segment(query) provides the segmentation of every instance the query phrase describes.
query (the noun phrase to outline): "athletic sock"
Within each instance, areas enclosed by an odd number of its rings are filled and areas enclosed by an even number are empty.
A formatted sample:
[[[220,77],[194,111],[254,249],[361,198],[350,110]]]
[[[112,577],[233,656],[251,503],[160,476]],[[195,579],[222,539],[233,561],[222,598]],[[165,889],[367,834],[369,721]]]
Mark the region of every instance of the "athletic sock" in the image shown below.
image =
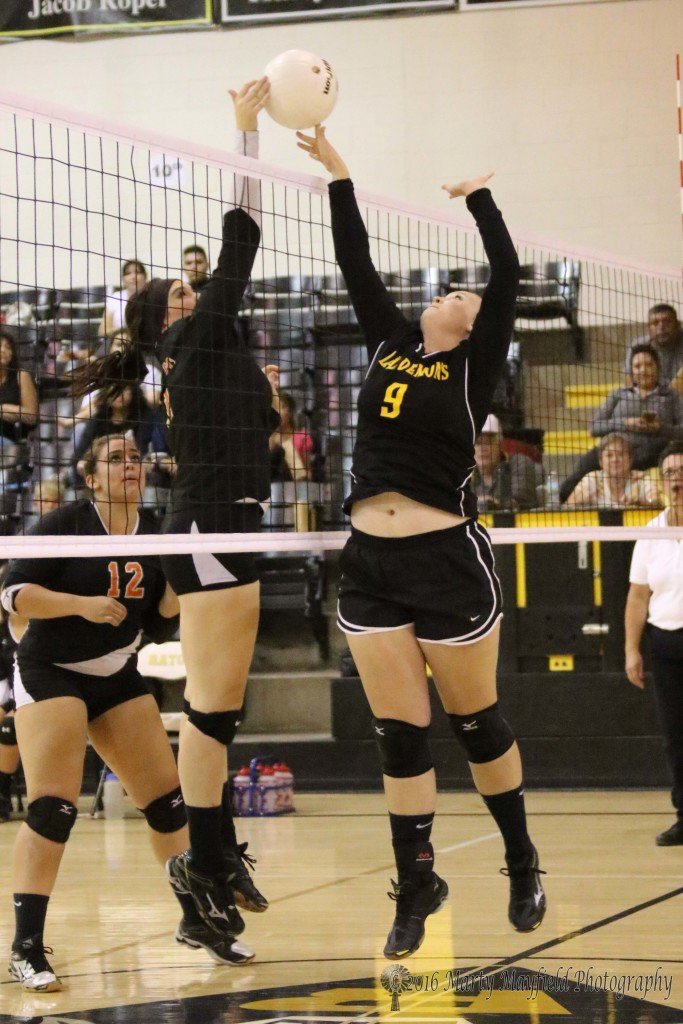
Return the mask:
[[[221,840],[224,851],[227,852],[235,850],[237,846],[237,840],[233,817],[232,798],[229,782],[226,781],[223,788],[222,801]]]
[[[504,842],[508,863],[517,864],[526,860],[533,851],[533,845],[527,831],[527,827],[523,785],[512,790],[498,794],[482,797],[491,814],[499,828]]]
[[[222,806],[212,807],[194,807],[186,805],[191,851],[191,859],[194,866],[199,872],[208,875],[222,874],[225,870],[222,842],[222,826],[223,810]]]
[[[14,949],[27,939],[36,936],[43,937],[48,906],[50,896],[28,893],[14,893],[13,897],[15,916],[15,934],[13,944]]]
[[[423,884],[431,880],[434,864],[434,854],[430,839],[434,817],[434,813],[423,815],[397,815],[390,812],[389,816],[392,836],[392,844],[397,867],[399,884],[409,881]]]
[[[8,800],[10,799],[11,795],[12,774],[0,771],[0,796]]]

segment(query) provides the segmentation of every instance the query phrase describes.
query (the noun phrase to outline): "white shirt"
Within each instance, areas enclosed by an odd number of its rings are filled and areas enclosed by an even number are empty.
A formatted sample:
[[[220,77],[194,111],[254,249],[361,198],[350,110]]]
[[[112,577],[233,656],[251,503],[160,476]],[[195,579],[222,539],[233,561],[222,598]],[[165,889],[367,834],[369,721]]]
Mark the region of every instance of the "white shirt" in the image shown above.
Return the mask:
[[[683,542],[672,538],[651,539],[636,541],[633,552],[630,573],[630,583],[647,585],[652,592],[648,608],[648,622],[660,629],[672,631],[683,628]],[[665,510],[648,523],[648,527],[656,528],[668,526],[668,510]]]

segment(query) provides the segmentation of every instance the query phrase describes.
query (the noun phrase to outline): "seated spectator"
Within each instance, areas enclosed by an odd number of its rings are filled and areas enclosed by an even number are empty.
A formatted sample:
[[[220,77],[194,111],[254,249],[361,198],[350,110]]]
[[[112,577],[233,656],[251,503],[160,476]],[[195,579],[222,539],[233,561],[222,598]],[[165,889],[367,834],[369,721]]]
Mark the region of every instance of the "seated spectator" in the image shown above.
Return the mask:
[[[296,403],[290,394],[281,391],[279,395],[280,403],[280,426],[270,437],[271,465],[271,481],[305,481],[311,479],[311,460],[314,450],[314,443],[312,437],[306,431],[297,429],[297,416]]]
[[[640,507],[661,507],[658,485],[645,471],[632,470],[633,454],[631,443],[625,435],[613,431],[602,438],[599,445],[600,470],[588,473],[569,496],[566,503],[567,507],[626,509]]]
[[[500,421],[492,414],[487,417],[480,434],[475,443],[476,468],[471,478],[472,489],[477,496],[479,512],[491,512],[501,510],[523,510],[533,508],[537,503],[537,474],[534,462],[523,454],[513,454],[508,457],[503,454]]]
[[[203,247],[195,244],[187,246],[183,250],[183,268],[186,279],[195,292],[200,292],[210,279],[210,264],[206,252]]]
[[[149,407],[140,387],[128,386],[119,394],[110,398],[101,391],[97,396],[92,417],[85,423],[75,446],[70,477],[70,484],[75,487],[82,487],[82,474],[80,463],[83,456],[89,449],[96,438],[112,433],[131,434],[141,452],[145,454],[150,451],[169,451],[160,414]]]
[[[100,336],[108,335],[120,328],[125,326],[125,309],[129,299],[142,289],[147,279],[147,272],[145,266],[136,259],[129,259],[123,263],[121,275],[122,279],[121,289],[112,295],[107,297],[103,317],[99,327]]]
[[[34,485],[33,496],[33,504],[36,514],[41,517],[58,508],[65,502],[65,487],[62,481],[57,477],[52,477],[42,480],[37,480]]]
[[[657,350],[648,343],[633,347],[631,354],[631,367],[632,385],[615,389],[602,404],[591,425],[591,433],[598,438],[614,432],[625,435],[632,447],[634,469],[648,469],[657,465],[660,453],[670,442],[683,440],[683,399],[668,386],[659,382],[659,356]],[[600,469],[599,448],[595,447],[581,457],[574,471],[560,486],[560,499],[564,503],[586,474]]]
[[[683,394],[683,331],[675,309],[670,305],[662,303],[651,307],[648,314],[648,333],[635,339],[631,344],[627,352],[624,367],[628,386],[631,382],[631,364],[633,351],[644,344],[652,346],[659,358],[660,382],[664,384],[672,383],[678,377],[677,391]]]
[[[14,444],[28,436],[38,419],[38,396],[36,386],[29,371],[19,368],[16,345],[12,333],[0,327],[0,451],[8,444]]]

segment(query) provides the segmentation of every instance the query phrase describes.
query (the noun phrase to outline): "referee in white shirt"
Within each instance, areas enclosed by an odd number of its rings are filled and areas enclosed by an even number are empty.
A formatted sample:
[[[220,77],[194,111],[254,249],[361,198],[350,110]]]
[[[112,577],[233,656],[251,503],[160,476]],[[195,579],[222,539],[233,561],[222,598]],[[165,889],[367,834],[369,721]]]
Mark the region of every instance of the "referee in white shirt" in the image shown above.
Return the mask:
[[[683,532],[680,540],[669,537],[635,542],[630,573],[630,584],[625,613],[625,650],[626,672],[630,682],[640,688],[644,687],[643,659],[639,651],[644,630],[648,638],[657,711],[664,742],[665,752],[673,779],[672,800],[677,816],[675,823],[655,838],[658,846],[683,845]],[[683,445],[679,443],[668,447],[662,454],[659,464],[667,508],[650,522],[649,527],[683,526]]]

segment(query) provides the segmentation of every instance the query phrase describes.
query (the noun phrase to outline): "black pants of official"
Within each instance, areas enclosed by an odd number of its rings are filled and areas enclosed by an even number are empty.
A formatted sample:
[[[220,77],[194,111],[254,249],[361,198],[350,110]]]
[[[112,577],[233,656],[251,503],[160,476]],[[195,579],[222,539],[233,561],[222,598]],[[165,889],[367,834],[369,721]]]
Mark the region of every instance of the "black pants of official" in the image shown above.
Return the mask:
[[[647,633],[651,656],[651,662],[658,719],[663,737],[666,757],[673,778],[672,801],[679,818],[683,819],[683,629],[673,631],[663,630],[648,624]]]

